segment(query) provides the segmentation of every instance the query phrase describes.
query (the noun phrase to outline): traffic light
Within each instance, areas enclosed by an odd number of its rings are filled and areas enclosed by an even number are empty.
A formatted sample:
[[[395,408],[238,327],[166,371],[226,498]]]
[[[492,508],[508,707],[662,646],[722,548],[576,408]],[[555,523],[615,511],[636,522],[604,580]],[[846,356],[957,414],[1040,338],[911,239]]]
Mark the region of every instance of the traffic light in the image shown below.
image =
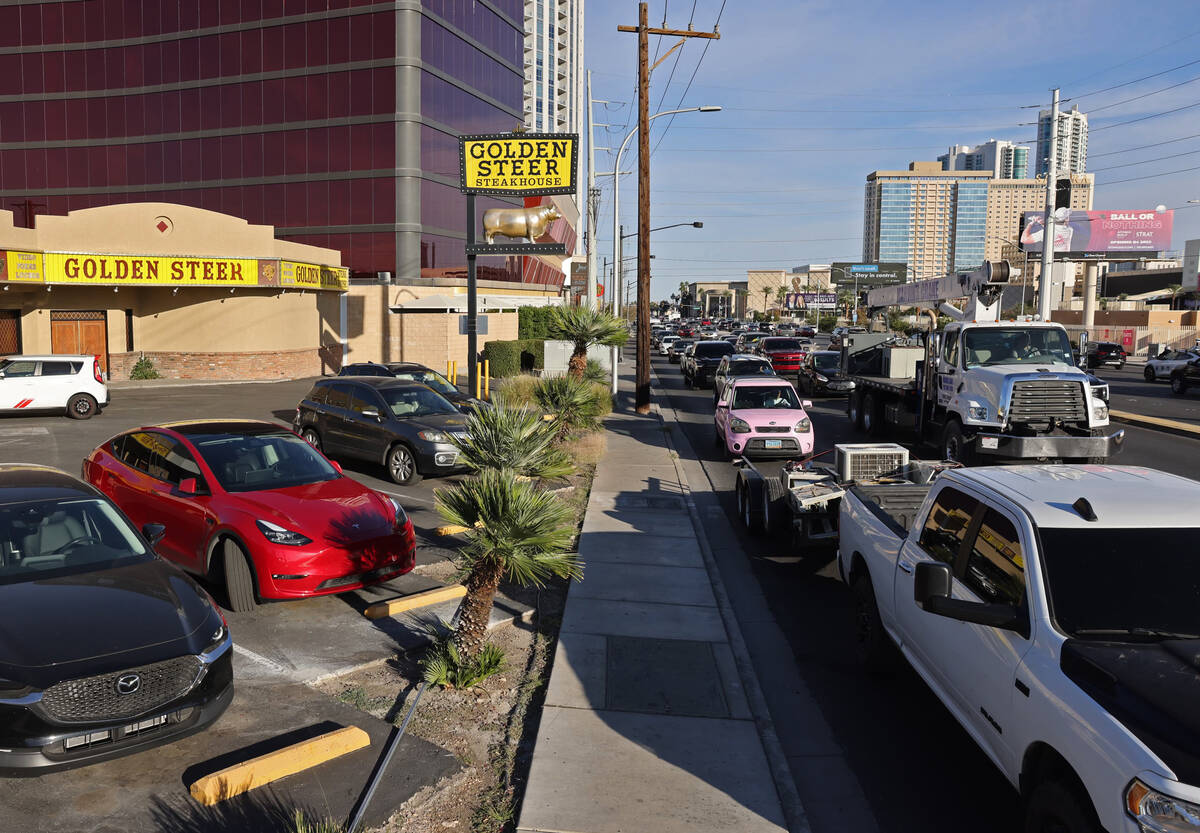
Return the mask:
[[[1055,199],[1055,208],[1071,208],[1071,181],[1070,177],[1061,177],[1056,180]]]

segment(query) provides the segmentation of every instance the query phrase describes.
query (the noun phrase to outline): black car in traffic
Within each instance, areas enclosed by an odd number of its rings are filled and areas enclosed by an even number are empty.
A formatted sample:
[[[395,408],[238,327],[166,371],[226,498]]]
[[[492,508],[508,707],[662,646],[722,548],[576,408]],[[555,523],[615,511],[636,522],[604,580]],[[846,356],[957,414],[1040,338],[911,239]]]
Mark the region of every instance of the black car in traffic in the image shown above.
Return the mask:
[[[83,765],[148,749],[199,732],[217,720],[233,698],[231,639],[221,612],[194,580],[152,552],[165,527],[149,523],[140,533],[100,491],[56,469],[32,464],[0,464],[0,709],[0,774],[29,775]]]
[[[714,374],[724,357],[733,354],[735,350],[734,346],[725,340],[705,340],[696,342],[690,354],[684,358],[681,370],[688,385],[693,386],[704,386],[707,382],[712,380]]]
[[[294,430],[313,446],[331,458],[342,460],[353,458],[384,465],[393,481],[406,485],[418,482],[427,474],[446,474],[462,470],[457,447],[451,442],[451,436],[465,437],[466,417],[442,395],[426,385],[389,377],[365,376],[317,380],[308,396],[299,404],[293,423]]]
[[[1170,383],[1173,394],[1184,395],[1190,390],[1200,390],[1200,358],[1172,370],[1170,377]]]
[[[1122,345],[1111,342],[1102,342],[1098,341],[1087,343],[1085,362],[1087,367],[1093,369],[1106,364],[1114,365],[1118,369],[1123,368],[1129,355]]]
[[[798,386],[802,394],[813,395],[847,395],[855,388],[855,383],[841,372],[841,351],[828,350],[811,352],[801,364],[798,374]]]

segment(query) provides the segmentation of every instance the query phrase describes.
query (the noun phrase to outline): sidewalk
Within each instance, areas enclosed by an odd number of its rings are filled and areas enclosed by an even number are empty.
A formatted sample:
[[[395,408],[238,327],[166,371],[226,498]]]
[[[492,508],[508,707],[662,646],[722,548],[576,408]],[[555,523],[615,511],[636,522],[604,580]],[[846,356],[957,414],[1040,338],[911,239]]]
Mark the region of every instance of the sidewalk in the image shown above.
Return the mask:
[[[753,714],[746,689],[756,690],[757,680],[741,678],[733,646],[743,645],[735,618],[719,606],[712,586],[721,579],[709,573],[687,505],[687,485],[681,481],[658,414],[639,416],[629,408],[630,380],[622,378],[619,410],[606,422],[608,449],[598,468],[579,544],[586,577],[570,589],[518,828],[527,832],[613,833],[735,830],[741,833],[779,833],[787,823],[759,727],[769,728],[769,716]]]

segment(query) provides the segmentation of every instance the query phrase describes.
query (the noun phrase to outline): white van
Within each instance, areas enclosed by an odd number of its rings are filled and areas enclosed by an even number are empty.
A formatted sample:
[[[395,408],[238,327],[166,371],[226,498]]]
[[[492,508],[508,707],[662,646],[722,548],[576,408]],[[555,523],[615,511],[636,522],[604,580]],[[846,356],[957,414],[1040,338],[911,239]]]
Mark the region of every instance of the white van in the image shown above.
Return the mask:
[[[109,404],[109,393],[104,381],[98,358],[90,355],[21,355],[7,357],[0,361],[0,412],[61,411],[73,419],[88,419]]]

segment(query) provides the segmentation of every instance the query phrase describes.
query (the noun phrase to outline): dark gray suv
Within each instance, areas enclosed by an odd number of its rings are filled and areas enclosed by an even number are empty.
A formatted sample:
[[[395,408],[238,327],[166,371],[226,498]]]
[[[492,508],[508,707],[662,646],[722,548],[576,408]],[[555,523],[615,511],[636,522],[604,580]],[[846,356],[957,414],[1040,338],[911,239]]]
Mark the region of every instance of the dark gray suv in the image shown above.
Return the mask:
[[[384,465],[393,481],[406,485],[418,482],[426,475],[462,471],[457,448],[451,442],[451,436],[465,436],[466,417],[439,393],[422,384],[390,378],[363,376],[319,380],[298,407],[293,427],[306,441],[329,457],[341,460],[352,458]]]

